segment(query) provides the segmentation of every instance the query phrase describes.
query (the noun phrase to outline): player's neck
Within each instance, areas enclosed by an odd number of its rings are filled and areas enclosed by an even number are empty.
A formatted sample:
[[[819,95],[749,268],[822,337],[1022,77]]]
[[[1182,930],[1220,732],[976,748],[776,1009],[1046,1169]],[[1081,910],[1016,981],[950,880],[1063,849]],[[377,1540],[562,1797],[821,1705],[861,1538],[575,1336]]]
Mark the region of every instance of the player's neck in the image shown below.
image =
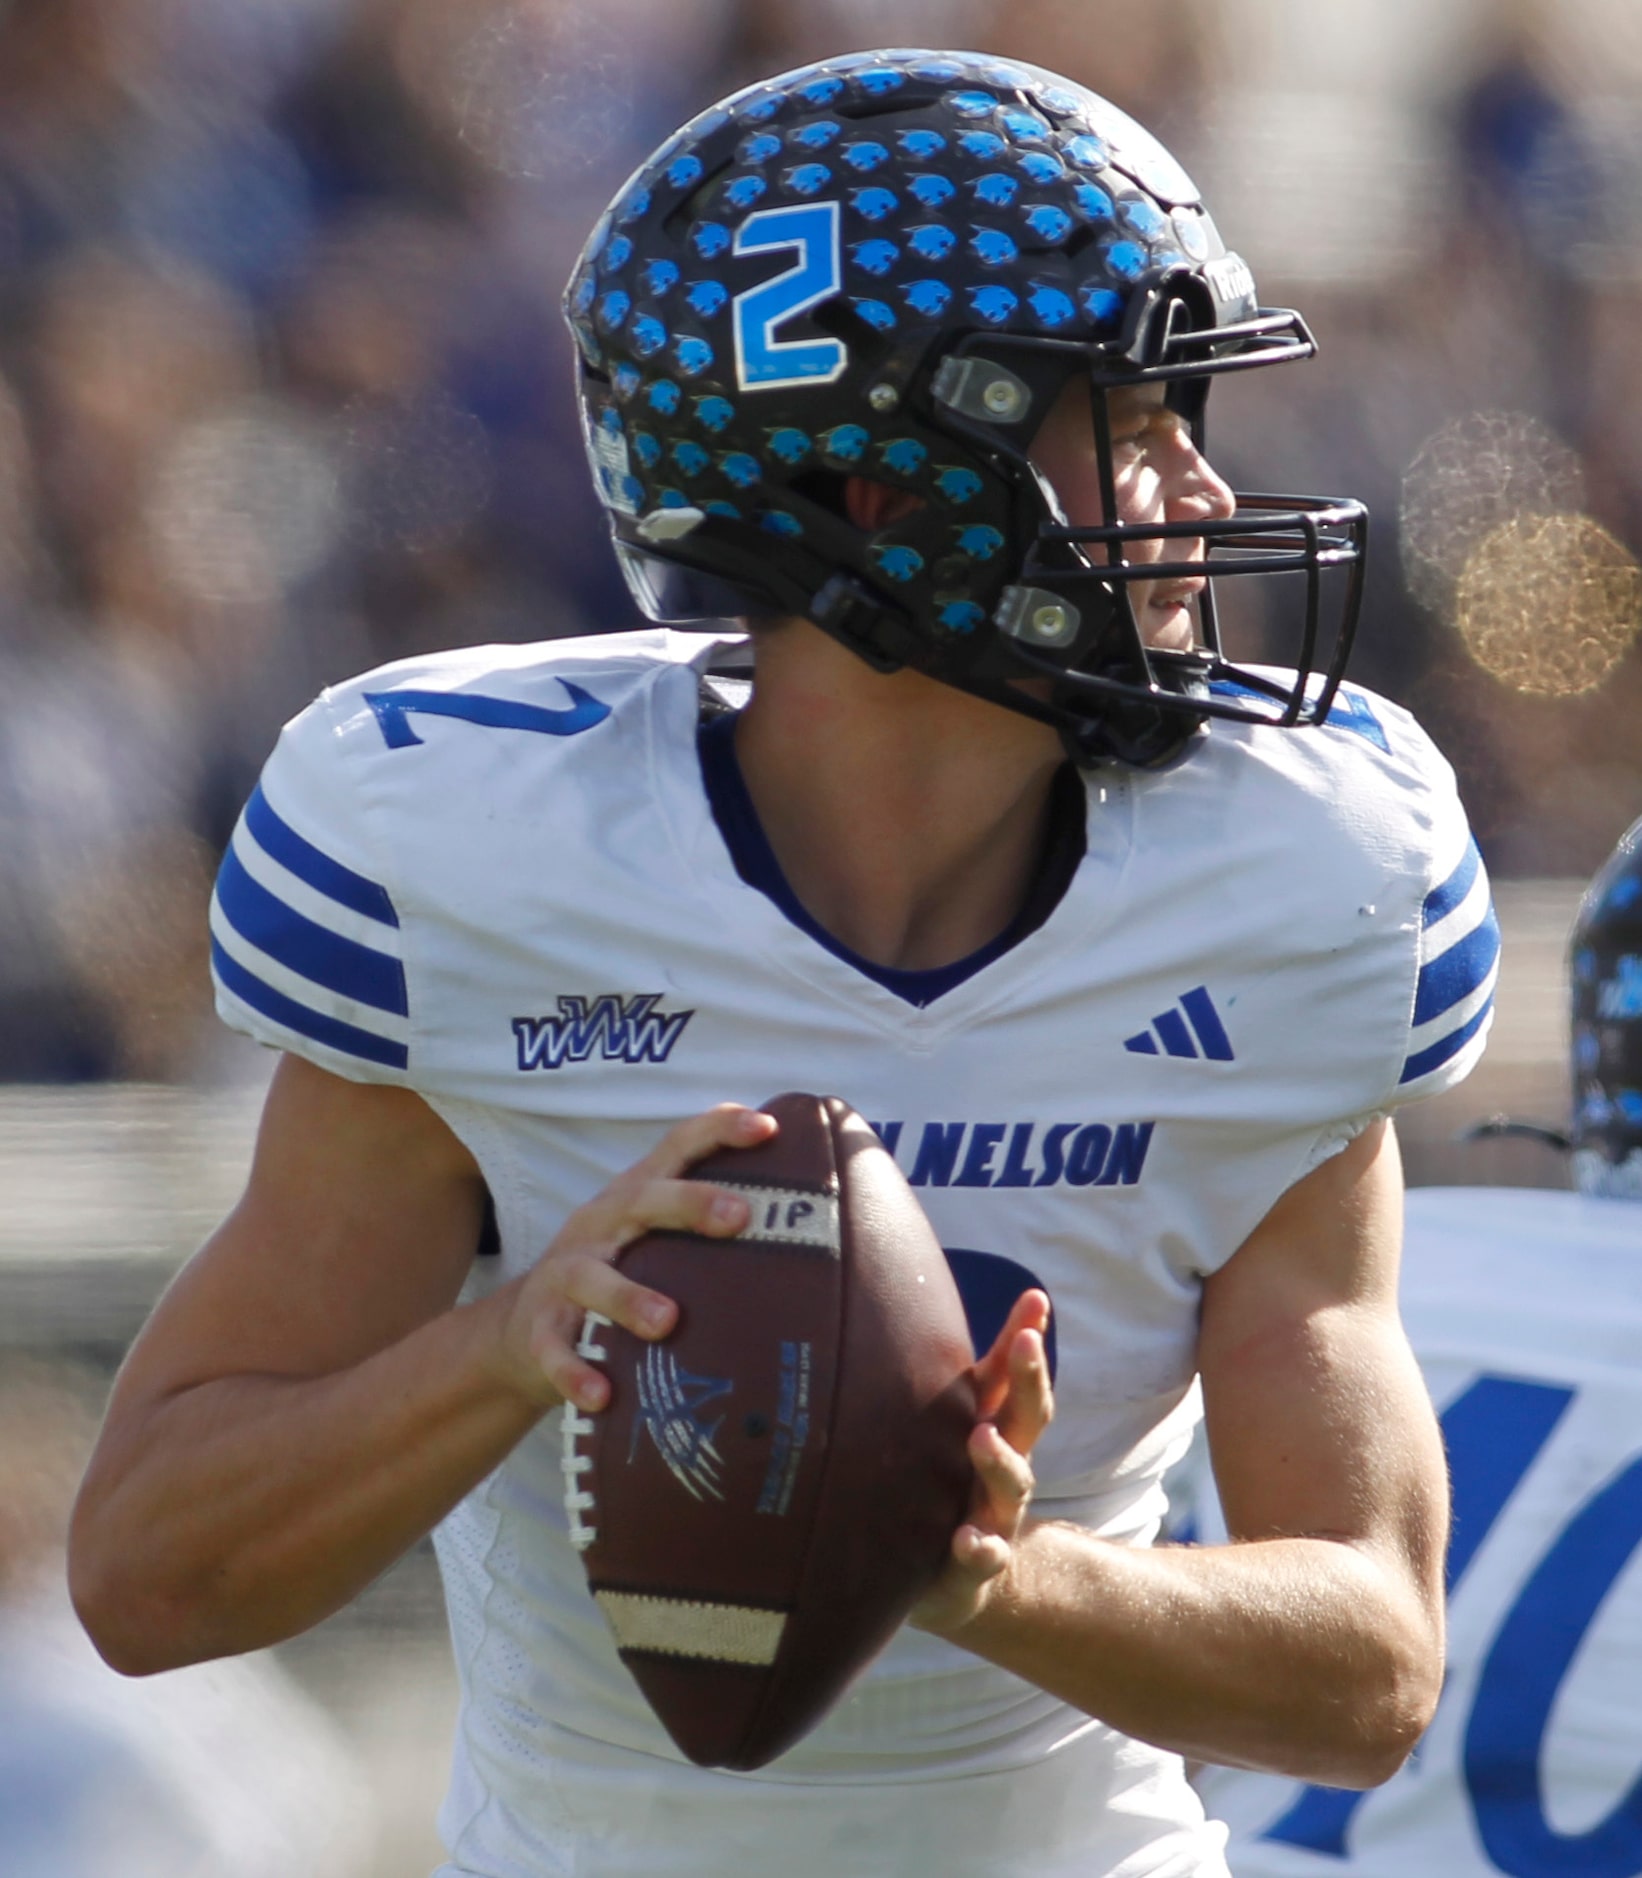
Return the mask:
[[[1049,729],[909,672],[881,675],[807,625],[794,622],[759,642],[754,696],[737,727],[737,757],[761,824],[790,887],[810,915],[834,938],[876,964],[929,970],[956,962],[990,942],[1009,925],[1028,895],[1042,856],[1052,780],[1063,755]]]

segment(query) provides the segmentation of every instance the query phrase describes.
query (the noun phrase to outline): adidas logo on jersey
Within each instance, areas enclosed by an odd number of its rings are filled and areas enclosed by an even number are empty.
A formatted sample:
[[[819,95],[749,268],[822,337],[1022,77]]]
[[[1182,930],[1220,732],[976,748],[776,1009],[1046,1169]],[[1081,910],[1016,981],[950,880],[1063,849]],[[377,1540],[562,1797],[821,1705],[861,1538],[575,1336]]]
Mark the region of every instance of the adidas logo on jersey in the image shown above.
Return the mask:
[[[584,1063],[597,1054],[608,1060],[635,1064],[665,1062],[694,1012],[665,1013],[656,1009],[661,994],[604,994],[591,998],[575,995],[560,995],[557,1015],[512,1018],[519,1071],[556,1070],[567,1062]]]
[[[1163,1054],[1179,1058],[1203,1058],[1227,1062],[1235,1060],[1234,1050],[1206,986],[1199,986],[1183,994],[1173,1006],[1156,1016],[1148,1028],[1124,1040],[1124,1049],[1130,1053],[1154,1055]]]

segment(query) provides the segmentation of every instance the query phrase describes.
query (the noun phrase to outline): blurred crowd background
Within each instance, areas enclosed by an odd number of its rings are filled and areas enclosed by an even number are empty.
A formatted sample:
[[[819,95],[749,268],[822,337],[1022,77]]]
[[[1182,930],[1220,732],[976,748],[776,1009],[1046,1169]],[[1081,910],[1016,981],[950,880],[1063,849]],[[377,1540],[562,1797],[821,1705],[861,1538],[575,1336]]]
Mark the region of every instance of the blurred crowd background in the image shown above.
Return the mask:
[[[61,1845],[19,1865],[19,1808],[62,1800],[20,1689],[100,1687],[47,1592],[84,1422],[157,1286],[234,1196],[267,1063],[210,1016],[205,911],[217,857],[280,725],[325,683],[391,658],[465,642],[526,640],[636,625],[588,489],[557,298],[587,229],[632,168],[672,126],[731,87],[792,64],[874,44],[966,45],[1046,64],[1103,92],[1155,130],[1185,164],[1269,303],[1299,305],[1322,343],[1320,360],[1216,390],[1210,444],[1236,486],[1360,495],[1375,518],[1357,677],[1415,708],[1452,758],[1506,917],[1500,1032],[1482,1075],[1407,1136],[1414,1178],[1562,1180],[1550,1151],[1450,1148],[1458,1123],[1497,1103],[1559,1119],[1564,1093],[1561,958],[1578,886],[1642,807],[1642,424],[1642,10],[1625,0],[775,0],[0,0],[0,1085],[0,1426],[0,1715],[0,1867],[76,1878]],[[88,1873],[231,1871],[287,1871],[379,1878],[427,1869],[450,1693],[430,1572],[419,1553],[357,1610],[235,1686],[190,1684],[173,1709],[119,1710],[126,1736],[177,1742],[176,1773],[232,1706],[248,1767],[270,1738],[336,1740],[264,1819],[243,1788],[238,1842],[195,1820],[198,1854],[112,1826]]]
[[[1243,0],[872,0],[0,0],[0,1079],[209,1081],[223,1066],[206,998],[204,906],[216,858],[279,726],[325,682],[401,655],[464,642],[531,639],[635,624],[588,490],[557,297],[588,226],[628,172],[675,123],[735,83],[830,52],[888,41],[963,44],[1032,58],[1105,91],[1181,155],[1269,301],[1298,303],[1321,340],[1321,359],[1217,392],[1210,443],[1237,486],[1360,494],[1374,512],[1373,564],[1356,675],[1417,708],[1455,760],[1487,859],[1500,878],[1587,872],[1642,802],[1636,549],[1642,540],[1642,17],[1628,0]]]

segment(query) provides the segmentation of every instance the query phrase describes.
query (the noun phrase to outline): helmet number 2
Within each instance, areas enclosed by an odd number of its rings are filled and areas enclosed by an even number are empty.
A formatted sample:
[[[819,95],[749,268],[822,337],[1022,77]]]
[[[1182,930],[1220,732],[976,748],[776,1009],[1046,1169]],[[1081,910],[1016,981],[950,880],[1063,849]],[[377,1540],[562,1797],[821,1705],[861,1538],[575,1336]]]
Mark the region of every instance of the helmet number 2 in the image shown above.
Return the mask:
[[[799,251],[796,263],[782,274],[735,295],[732,306],[737,378],[742,391],[772,389],[831,382],[841,375],[848,360],[845,346],[837,339],[780,340],[775,335],[777,326],[837,294],[842,284],[839,204],[828,201],[766,209],[749,216],[737,230],[733,251],[739,255],[791,248]]]

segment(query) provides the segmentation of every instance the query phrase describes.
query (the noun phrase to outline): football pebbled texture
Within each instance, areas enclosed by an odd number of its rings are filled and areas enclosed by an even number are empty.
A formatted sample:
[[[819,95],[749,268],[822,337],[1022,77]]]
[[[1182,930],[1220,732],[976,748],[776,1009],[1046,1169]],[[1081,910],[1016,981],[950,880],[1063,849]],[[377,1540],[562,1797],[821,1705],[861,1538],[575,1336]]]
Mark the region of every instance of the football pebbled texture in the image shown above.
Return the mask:
[[[667,1231],[645,1235],[621,1254],[621,1270],[678,1302],[679,1323],[662,1343],[645,1342],[590,1312],[578,1349],[608,1372],[611,1400],[598,1415],[563,1409],[565,1500],[571,1535],[623,1660],[678,1748],[696,1764],[749,1771],[775,1758],[811,1729],[894,1632],[941,1567],[969,1501],[974,1354],[961,1300],[940,1245],[910,1187],[869,1126],[840,1099],[787,1093],[764,1105],[781,1126],[770,1142],[704,1160],[690,1176],[745,1192],[753,1213],[747,1229],[730,1240]]]

